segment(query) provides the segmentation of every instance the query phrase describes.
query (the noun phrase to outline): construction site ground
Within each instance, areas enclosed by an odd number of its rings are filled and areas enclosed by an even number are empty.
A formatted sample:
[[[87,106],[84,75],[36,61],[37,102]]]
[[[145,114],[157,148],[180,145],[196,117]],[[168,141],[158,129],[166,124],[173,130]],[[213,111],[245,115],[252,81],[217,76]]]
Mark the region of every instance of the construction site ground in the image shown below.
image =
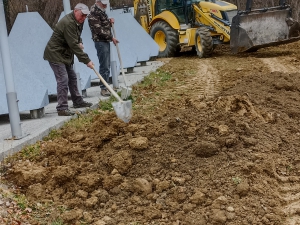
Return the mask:
[[[40,152],[33,154],[29,151],[17,154],[2,166],[2,180],[7,186],[2,191],[1,218],[4,224],[53,224],[136,225],[210,225],[215,224],[238,225],[293,225],[300,224],[300,79],[300,41],[292,44],[263,49],[256,52],[234,55],[230,53],[229,46],[220,46],[215,49],[212,57],[200,59],[193,53],[186,53],[176,58],[164,59],[166,63],[141,84],[133,88],[133,117],[128,125],[117,119],[113,111],[96,110],[81,118],[82,124],[71,123],[53,134],[50,140],[43,141],[38,144]]]

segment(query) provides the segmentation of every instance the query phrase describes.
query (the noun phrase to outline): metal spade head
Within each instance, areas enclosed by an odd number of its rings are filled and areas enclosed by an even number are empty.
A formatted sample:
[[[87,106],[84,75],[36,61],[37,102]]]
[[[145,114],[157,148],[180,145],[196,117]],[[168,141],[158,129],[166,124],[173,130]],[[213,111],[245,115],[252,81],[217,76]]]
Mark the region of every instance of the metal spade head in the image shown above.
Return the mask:
[[[127,100],[129,101],[125,101],[113,102],[112,105],[117,116],[120,119],[126,123],[128,123],[130,120],[132,116],[132,104],[131,100]]]

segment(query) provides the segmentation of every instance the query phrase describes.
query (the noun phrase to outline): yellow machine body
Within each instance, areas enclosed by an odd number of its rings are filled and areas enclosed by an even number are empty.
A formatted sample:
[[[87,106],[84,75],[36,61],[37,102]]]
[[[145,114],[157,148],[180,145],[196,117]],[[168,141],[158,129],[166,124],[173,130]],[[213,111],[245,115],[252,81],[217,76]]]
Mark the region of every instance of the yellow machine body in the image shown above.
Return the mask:
[[[266,46],[270,43],[275,45],[284,39],[289,41],[286,34],[288,31],[287,25],[284,25],[289,9],[286,5],[278,7],[278,13],[276,7],[273,7],[269,10],[258,11],[251,14],[247,11],[244,15],[238,14],[237,6],[226,1],[208,0],[134,0],[134,15],[136,19],[141,25],[152,37],[156,41],[160,48],[160,57],[165,57],[174,56],[176,52],[181,51],[188,48],[195,47],[199,57],[207,57],[211,55],[215,45],[222,44],[229,44],[232,48],[233,52],[245,51]],[[269,32],[269,34],[257,41],[257,35],[266,31],[259,30],[259,24],[264,23],[266,28],[271,20],[276,22],[282,31],[280,37],[276,38],[278,32],[274,29]],[[255,24],[255,32],[252,31]],[[283,7],[286,7],[283,13]],[[232,23],[235,23],[232,29]]]

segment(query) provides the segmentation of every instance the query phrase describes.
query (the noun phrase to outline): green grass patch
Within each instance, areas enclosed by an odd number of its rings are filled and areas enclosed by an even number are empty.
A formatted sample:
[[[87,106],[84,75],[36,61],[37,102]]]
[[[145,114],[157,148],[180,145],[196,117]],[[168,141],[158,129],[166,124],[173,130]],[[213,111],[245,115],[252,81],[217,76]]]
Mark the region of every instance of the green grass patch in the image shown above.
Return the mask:
[[[34,144],[29,146],[24,147],[22,150],[15,154],[8,157],[4,160],[4,164],[2,169],[6,170],[5,169],[5,165],[9,163],[12,163],[19,160],[28,160],[32,161],[36,159],[37,157],[41,156],[42,152],[41,150],[41,146],[40,142],[38,142]]]
[[[80,129],[92,123],[93,119],[95,115],[96,114],[92,114],[88,113],[90,114],[78,114],[78,118],[74,119],[73,119],[69,121],[64,124],[64,127],[72,127],[76,129]]]
[[[60,219],[58,219],[54,221],[50,224],[53,225],[64,225],[63,221]]]
[[[47,135],[49,136],[44,137],[43,140],[46,141],[53,140],[59,137],[61,137],[61,131],[59,130],[51,130],[49,134]]]
[[[26,147],[20,152],[22,159],[26,159],[31,160],[36,158],[36,157],[41,155],[41,148],[40,143],[36,143],[36,144]]]
[[[153,72],[151,72],[148,76],[144,77],[144,78],[140,85],[142,87],[146,87],[151,85],[155,85],[162,86],[164,85],[166,81],[170,80],[172,76],[169,72],[158,69],[157,71]]]
[[[112,102],[114,102],[118,100],[113,96],[109,96],[111,97],[109,99],[105,101],[101,101],[99,104],[100,109],[104,111],[112,111],[114,110],[112,104]]]
[[[28,202],[25,196],[26,195],[20,194],[22,195],[17,195],[13,198],[16,200],[17,204],[18,205],[20,209],[25,210],[27,208]]]
[[[109,99],[105,101],[101,101],[99,104],[99,108],[103,111],[114,111],[112,104],[114,102],[118,102],[118,101],[112,94]],[[134,100],[132,95],[131,95],[125,100],[131,100],[133,104]],[[121,92],[116,93],[120,96],[121,96]]]

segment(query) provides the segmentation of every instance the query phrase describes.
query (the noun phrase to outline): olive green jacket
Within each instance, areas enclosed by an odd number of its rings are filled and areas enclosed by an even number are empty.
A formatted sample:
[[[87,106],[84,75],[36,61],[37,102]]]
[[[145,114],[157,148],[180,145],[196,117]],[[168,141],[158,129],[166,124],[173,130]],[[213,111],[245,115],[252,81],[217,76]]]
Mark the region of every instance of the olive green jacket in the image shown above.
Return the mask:
[[[61,19],[56,25],[52,35],[46,46],[44,53],[44,59],[50,62],[55,63],[62,63],[68,65],[73,64],[74,53],[80,62],[87,64],[91,61],[88,55],[79,47],[79,43],[83,43],[80,37],[83,27],[83,24],[79,24],[75,19],[74,13],[72,12]]]

